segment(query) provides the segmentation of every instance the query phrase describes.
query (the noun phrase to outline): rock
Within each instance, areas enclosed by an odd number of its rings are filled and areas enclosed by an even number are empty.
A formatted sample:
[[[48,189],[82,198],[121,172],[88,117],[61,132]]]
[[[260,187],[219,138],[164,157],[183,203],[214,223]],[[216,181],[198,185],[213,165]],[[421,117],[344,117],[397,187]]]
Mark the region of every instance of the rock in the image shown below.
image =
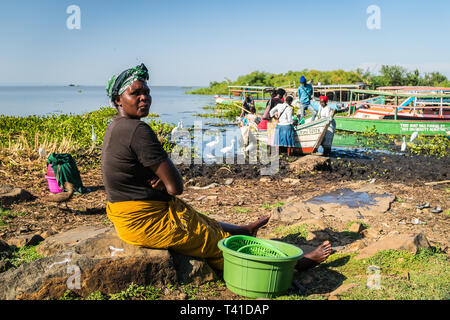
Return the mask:
[[[361,239],[359,240],[357,240],[347,246],[346,245],[345,251],[348,252],[352,252],[360,250],[366,247],[367,245],[365,241]]]
[[[134,246],[124,242],[117,235],[113,228],[100,228],[88,226],[84,226],[51,236],[44,240],[37,248],[37,252],[45,257],[1,274],[0,279],[0,299],[34,299],[59,298],[78,278],[79,285],[73,290],[78,294],[84,296],[97,290],[106,293],[115,293],[125,289],[133,282],[140,285],[156,285],[160,286],[173,283],[177,281],[199,285],[207,281],[216,280],[217,276],[211,268],[203,259],[193,258],[166,250],[158,250]]]
[[[360,223],[353,223],[348,229],[348,231],[357,233],[359,234],[364,228],[362,224]]]
[[[364,219],[370,217],[379,217],[385,214],[390,209],[391,203],[396,199],[394,195],[385,193],[381,186],[372,184],[368,185],[360,186],[355,189],[340,189],[312,197],[306,201],[298,197],[293,199],[288,203],[273,212],[272,219],[288,223],[293,223],[314,218],[319,219],[325,216],[332,216],[338,220],[344,222],[349,222],[357,220],[364,222]]]
[[[176,272],[167,250],[152,250],[146,256],[121,258],[117,257],[111,258],[94,258],[74,253],[59,254],[24,264],[17,268],[8,270],[0,275],[0,299],[22,299],[41,300],[47,298],[55,299],[61,297],[66,290],[72,290],[84,297],[97,290],[107,294],[119,292],[125,289],[133,282],[140,285],[153,285],[158,286],[168,283],[173,283],[176,279]]]
[[[315,216],[304,203],[303,201],[297,200],[287,204],[281,207],[278,207],[273,210],[271,219],[289,223],[289,224],[298,222],[302,220],[306,220],[315,218]]]
[[[293,162],[289,164],[288,169],[296,173],[307,172],[318,170],[325,168],[329,168],[331,164],[329,157],[318,156],[312,155],[306,155]]]
[[[233,183],[234,179],[233,178],[229,178],[224,181],[224,185],[231,185]]]
[[[369,245],[365,248],[360,251],[354,258],[358,260],[359,259],[371,257],[381,250],[406,250],[410,252],[415,254],[419,248],[430,248],[430,245],[423,232],[418,233],[390,235],[383,238]]]
[[[44,240],[44,238],[37,234],[31,234],[29,235],[23,235],[12,238],[8,240],[8,244],[11,246],[21,247],[26,246],[33,246],[38,244]]]
[[[368,229],[364,229],[361,233],[365,238],[369,238],[373,239],[379,237],[380,233],[380,231],[378,229],[374,228],[370,228]]]
[[[47,238],[51,236],[56,234],[57,233],[51,230],[46,230],[48,231],[45,231],[40,234],[42,238],[46,239]]]
[[[4,272],[14,266],[7,260],[0,260],[0,273]]]
[[[12,203],[30,200],[36,198],[27,191],[23,189],[7,185],[0,185],[0,206],[4,206],[8,205]]]

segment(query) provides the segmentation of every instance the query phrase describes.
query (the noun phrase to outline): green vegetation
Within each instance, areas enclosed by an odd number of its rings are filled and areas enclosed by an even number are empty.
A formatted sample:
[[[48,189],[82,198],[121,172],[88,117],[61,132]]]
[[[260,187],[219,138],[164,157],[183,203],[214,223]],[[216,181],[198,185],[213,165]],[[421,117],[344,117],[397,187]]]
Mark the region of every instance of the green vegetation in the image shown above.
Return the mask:
[[[14,267],[18,267],[22,264],[31,262],[39,259],[43,257],[36,252],[37,245],[33,246],[24,246],[19,248],[15,248],[15,247],[9,249],[9,253],[8,251],[9,256],[8,260]]]
[[[306,291],[301,294],[279,297],[280,300],[294,299],[305,300],[327,299],[325,292],[330,292],[340,285],[354,284],[353,288],[339,294],[340,300],[392,300],[448,300],[450,296],[448,289],[448,281],[450,274],[450,263],[446,254],[441,252],[437,249],[421,249],[415,255],[406,251],[386,250],[379,252],[371,258],[358,260],[353,259],[355,254],[332,254],[326,262],[314,269],[299,273],[295,277],[301,282],[308,278],[314,279],[307,286]],[[370,271],[369,266],[377,266],[380,271],[380,289],[367,287],[368,280],[376,272]]]
[[[435,156],[441,158],[450,155],[450,140],[444,135],[437,135],[430,137],[420,136],[412,143],[407,143],[411,154],[420,155]]]
[[[138,285],[134,283],[131,283],[128,288],[118,293],[106,294],[99,291],[92,292],[84,298],[78,295],[75,291],[67,290],[58,300],[160,300],[163,296],[163,289],[158,287]],[[177,295],[181,293],[185,295],[186,299],[193,300],[203,297],[219,296],[219,293],[213,289],[224,288],[226,284],[221,280],[216,281],[208,282],[200,286],[189,284],[174,285],[168,284],[166,287],[165,291],[168,290],[169,295]]]
[[[8,225],[14,218],[26,215],[26,213],[18,212],[14,212],[0,207],[0,227],[2,227]]]
[[[269,210],[273,208],[275,208],[282,207],[285,203],[281,201],[277,201],[276,203],[272,204],[272,205],[268,203],[264,203],[261,207],[267,210]]]
[[[234,211],[237,213],[247,213],[251,211],[252,210],[248,208],[236,207],[235,206]]]
[[[298,242],[298,240],[306,240],[308,236],[309,233],[306,224],[300,224],[302,225],[284,227],[282,226],[275,228],[274,231],[277,235],[278,234],[283,237],[283,241],[292,242]]]
[[[424,136],[419,134],[419,135],[412,143],[407,142],[407,150],[410,154],[414,155],[433,156],[441,158],[450,155],[450,140],[443,134],[431,136]],[[350,134],[356,136],[356,143],[359,147],[374,150],[385,150],[393,152],[399,152],[402,141],[402,136],[379,134],[373,126],[372,128],[362,133],[355,132]],[[339,134],[347,134],[345,133],[341,133],[339,130]],[[406,140],[410,137],[405,136]]]
[[[105,131],[107,127],[117,113],[115,109],[110,107],[103,107],[96,111],[80,115],[66,114],[59,115],[19,117],[0,115],[0,166],[12,166],[17,165],[17,162],[22,160],[33,161],[39,158],[38,152],[39,148],[44,149],[49,156],[52,152],[63,153],[69,153],[73,154],[75,159],[80,158],[87,158],[86,153],[98,152],[102,144]],[[150,119],[149,124],[158,135],[165,149],[169,152],[172,146],[168,139],[168,135],[175,126],[171,124],[165,124],[158,120]],[[92,126],[97,139],[95,145],[91,139],[92,133]],[[99,157],[88,157],[93,159],[99,163]],[[156,117],[153,113],[150,117]]]
[[[199,117],[214,118],[223,118],[229,120],[235,120],[237,116],[241,115],[241,109],[238,108],[232,104],[223,104],[219,103],[214,106],[207,106],[202,108],[205,110],[211,110],[214,112],[210,113],[194,114],[193,116]]]
[[[403,67],[395,65],[391,66],[383,65],[379,74],[374,74],[367,70],[358,69],[354,71],[346,71],[342,70],[326,71],[311,70],[305,69],[301,71],[289,71],[286,73],[276,74],[260,71],[255,71],[249,74],[240,76],[234,81],[227,79],[221,82],[214,81],[210,83],[208,87],[188,91],[185,93],[198,94],[228,94],[228,86],[234,85],[239,86],[266,86],[277,87],[289,85],[292,87],[299,85],[299,79],[302,74],[308,79],[306,80],[316,83],[320,82],[324,85],[339,84],[352,84],[362,82],[368,84],[371,89],[381,86],[450,86],[450,80],[445,76],[437,72],[426,73],[422,75],[417,69],[411,72]]]

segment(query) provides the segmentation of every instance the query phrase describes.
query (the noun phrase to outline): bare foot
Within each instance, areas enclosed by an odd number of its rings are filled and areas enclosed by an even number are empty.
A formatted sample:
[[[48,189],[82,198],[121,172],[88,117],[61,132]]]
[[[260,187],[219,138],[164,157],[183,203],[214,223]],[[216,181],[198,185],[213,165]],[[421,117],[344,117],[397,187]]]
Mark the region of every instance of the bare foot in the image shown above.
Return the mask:
[[[255,237],[256,237],[257,233],[259,229],[260,228],[268,223],[271,217],[271,213],[270,215],[265,216],[252,223],[245,226],[245,230],[246,228],[248,232],[248,235]]]
[[[297,271],[302,271],[316,266],[326,260],[331,253],[331,244],[328,240],[326,241],[325,241],[315,249],[315,250],[310,253],[305,255],[297,262],[296,267]]]

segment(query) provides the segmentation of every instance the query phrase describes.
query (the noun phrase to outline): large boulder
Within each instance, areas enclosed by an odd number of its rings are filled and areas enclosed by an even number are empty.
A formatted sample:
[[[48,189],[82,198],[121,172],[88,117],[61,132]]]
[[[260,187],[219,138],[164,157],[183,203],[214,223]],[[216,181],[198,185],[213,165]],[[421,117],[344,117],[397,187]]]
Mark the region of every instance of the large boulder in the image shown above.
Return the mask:
[[[25,201],[34,199],[35,197],[32,195],[27,191],[23,189],[15,187],[8,185],[0,185],[0,205],[2,206],[6,206],[12,204],[10,203]]]
[[[430,248],[430,245],[428,241],[423,232],[418,233],[398,234],[387,236],[377,241],[370,244],[366,247],[361,250],[355,257],[356,260],[370,257],[374,255],[378,252],[382,250],[406,250],[414,254],[416,253],[419,248]]]
[[[166,250],[158,250],[134,246],[124,242],[117,235],[113,228],[101,228],[86,226],[51,236],[46,239],[37,247],[37,251],[43,258],[10,270],[0,274],[0,299],[33,299],[58,298],[67,290],[72,290],[83,296],[98,290],[105,293],[114,293],[126,289],[132,282],[136,284],[161,286],[166,284],[178,282],[198,284],[217,279],[217,275],[204,260],[186,256]]]
[[[330,158],[328,157],[313,155],[307,155],[302,157],[297,160],[289,164],[288,169],[296,173],[309,172],[319,170],[330,169]]]
[[[367,217],[372,217],[381,216],[390,209],[391,203],[395,200],[395,196],[384,192],[383,187],[370,184],[361,187],[360,185],[353,189],[352,188],[338,189],[317,195],[306,200],[300,199],[290,199],[287,204],[275,210],[272,219],[291,224],[307,219],[319,219],[325,216],[332,216],[343,222],[362,221]]]

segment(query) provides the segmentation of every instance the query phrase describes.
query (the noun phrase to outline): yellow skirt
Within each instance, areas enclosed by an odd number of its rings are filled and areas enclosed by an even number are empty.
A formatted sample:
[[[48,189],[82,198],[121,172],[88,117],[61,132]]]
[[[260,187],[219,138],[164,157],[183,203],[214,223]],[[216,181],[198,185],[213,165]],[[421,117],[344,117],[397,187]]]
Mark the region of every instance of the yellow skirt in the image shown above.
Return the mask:
[[[220,240],[231,235],[223,231],[218,222],[199,213],[189,205],[182,200],[174,197],[171,202],[159,201],[128,201],[112,203],[108,202],[106,210],[108,218],[112,221],[119,236],[123,241],[136,246],[158,249],[170,249],[176,252],[195,257],[204,258],[213,268],[223,270],[223,255],[217,245]]]

